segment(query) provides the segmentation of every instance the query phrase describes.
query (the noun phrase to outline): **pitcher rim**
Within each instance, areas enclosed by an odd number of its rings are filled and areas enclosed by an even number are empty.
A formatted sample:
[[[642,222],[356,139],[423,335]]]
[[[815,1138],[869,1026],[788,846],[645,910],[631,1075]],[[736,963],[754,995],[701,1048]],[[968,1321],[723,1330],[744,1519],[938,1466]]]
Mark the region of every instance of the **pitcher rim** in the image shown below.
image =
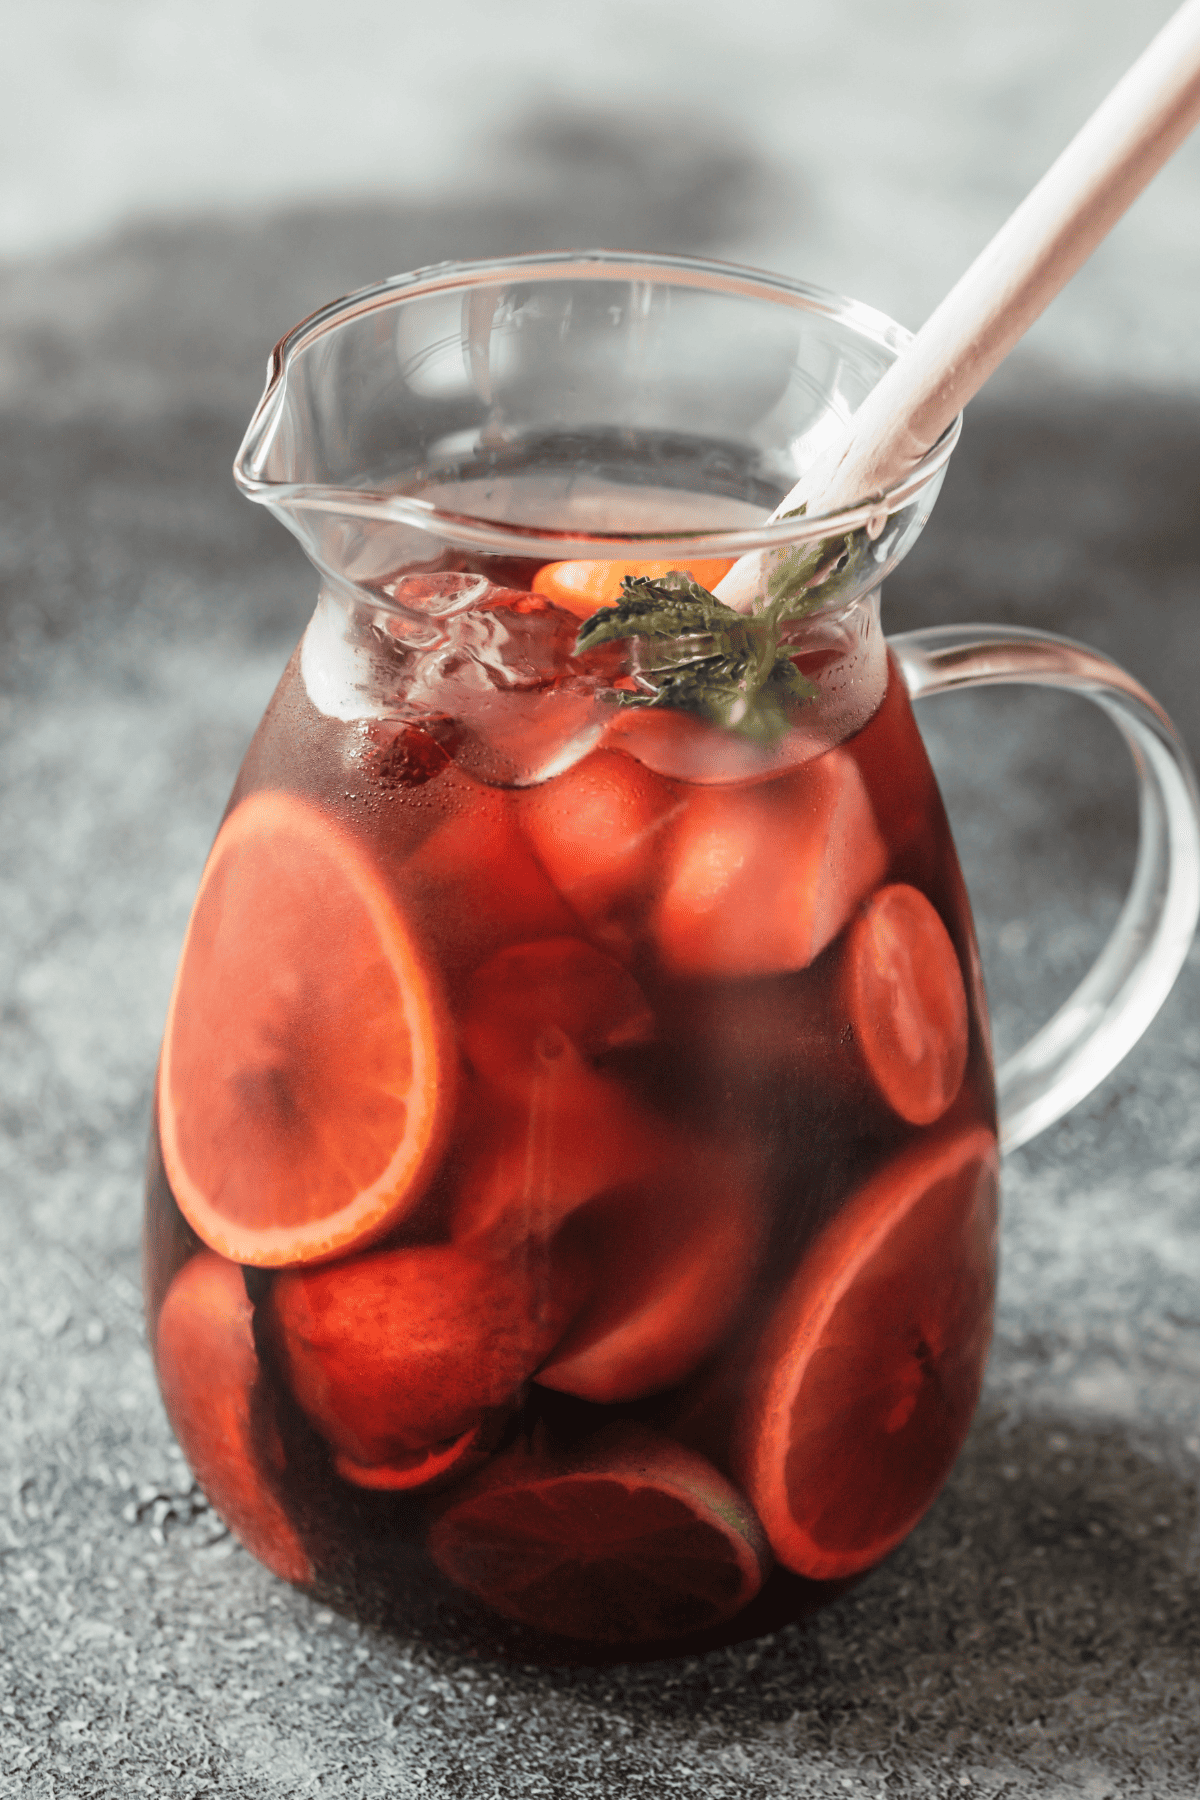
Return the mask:
[[[409,494],[346,486],[268,480],[260,472],[281,412],[290,367],[301,352],[342,324],[405,298],[508,281],[595,278],[609,271],[624,281],[671,276],[673,285],[700,287],[733,296],[766,300],[840,322],[895,356],[912,340],[912,333],[878,309],[814,284],[720,259],[588,248],[468,261],[444,261],[382,279],[320,306],[285,333],[271,351],[266,384],[233,463],[234,482],[247,499],[281,513],[309,510],[409,524],[477,550],[553,560],[613,558],[626,549],[647,560],[685,550],[689,558],[737,557],[749,551],[799,543],[858,530],[906,507],[944,468],[961,436],[961,412],[907,477],[885,492],[835,512],[716,530],[582,532],[496,521],[450,509]]]

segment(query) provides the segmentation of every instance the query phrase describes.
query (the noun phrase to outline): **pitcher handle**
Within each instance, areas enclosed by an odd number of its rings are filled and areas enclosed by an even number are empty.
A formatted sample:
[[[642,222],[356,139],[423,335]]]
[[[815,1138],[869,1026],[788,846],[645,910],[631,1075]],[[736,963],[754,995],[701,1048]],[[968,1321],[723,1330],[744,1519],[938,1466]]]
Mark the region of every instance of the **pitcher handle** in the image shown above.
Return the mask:
[[[1129,745],[1139,783],[1139,843],[1132,885],[1114,929],[1091,970],[1050,1020],[997,1071],[1001,1147],[1008,1150],[1026,1142],[1060,1117],[1100,1083],[1140,1037],[1167,996],[1186,957],[1200,911],[1200,811],[1195,774],[1184,745],[1166,713],[1141,685],[1108,658],[1067,638],[1036,630],[987,626],[949,626],[903,633],[888,640],[913,700],[975,686],[1026,683],[1084,694],[1109,714]]]

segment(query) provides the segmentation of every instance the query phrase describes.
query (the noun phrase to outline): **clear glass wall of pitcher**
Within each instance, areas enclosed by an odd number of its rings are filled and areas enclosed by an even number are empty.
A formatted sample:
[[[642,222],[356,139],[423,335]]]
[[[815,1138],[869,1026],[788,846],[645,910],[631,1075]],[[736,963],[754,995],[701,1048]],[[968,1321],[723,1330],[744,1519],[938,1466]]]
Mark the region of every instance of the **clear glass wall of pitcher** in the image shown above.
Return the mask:
[[[147,1297],[160,1382],[174,1428],[211,1501],[246,1545],[281,1576],[351,1605],[367,1604],[522,1655],[655,1655],[759,1633],[830,1598],[900,1542],[938,1493],[969,1427],[988,1349],[995,1281],[998,1142],[1029,1137],[1092,1087],[1136,1039],[1173,981],[1196,922],[1198,861],[1194,783],[1169,722],[1132,680],[1097,655],[1044,635],[963,627],[884,642],[879,588],[929,518],[957,425],[900,493],[832,519],[761,522],[897,355],[906,334],[870,309],[746,271],[676,259],[564,256],[423,271],[326,307],[283,341],[236,467],[240,486],[294,530],[321,576],[318,606],[247,755],[202,879],[169,1008],[159,1073],[146,1232]],[[999,1076],[999,1114],[971,910],[909,697],[976,682],[1029,679],[1091,693],[1131,741],[1142,782],[1142,843],[1134,888],[1110,945],[1077,994]],[[727,618],[707,596],[744,550],[790,543],[796,580],[768,618]]]

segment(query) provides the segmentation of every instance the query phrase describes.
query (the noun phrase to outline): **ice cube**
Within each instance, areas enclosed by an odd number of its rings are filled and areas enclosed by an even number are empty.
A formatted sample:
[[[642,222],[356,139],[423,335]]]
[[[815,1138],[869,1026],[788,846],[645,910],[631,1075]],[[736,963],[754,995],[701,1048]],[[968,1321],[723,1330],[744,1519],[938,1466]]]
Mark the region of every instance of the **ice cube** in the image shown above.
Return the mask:
[[[805,968],[838,933],[886,872],[887,854],[859,768],[844,750],[833,750],[786,776],[750,786],[704,789],[694,794],[677,828],[668,879],[651,927],[664,963],[677,973],[733,976],[765,974]]]

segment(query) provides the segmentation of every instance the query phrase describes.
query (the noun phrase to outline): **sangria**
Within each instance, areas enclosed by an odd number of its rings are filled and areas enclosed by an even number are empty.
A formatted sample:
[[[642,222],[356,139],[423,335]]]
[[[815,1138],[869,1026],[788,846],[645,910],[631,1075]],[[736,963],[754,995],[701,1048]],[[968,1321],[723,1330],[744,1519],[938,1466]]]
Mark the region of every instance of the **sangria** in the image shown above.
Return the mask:
[[[159,1081],[151,1234],[156,1356],[169,1412],[199,1479],[235,1532],[281,1575],[333,1591],[352,1580],[364,1530],[427,1557],[430,1580],[546,1637],[619,1647],[674,1646],[796,1607],[798,1584],[840,1582],[879,1561],[928,1507],[972,1418],[988,1343],[995,1268],[996,1149],[992,1077],[971,923],[945,818],[901,679],[883,663],[869,719],[843,741],[815,746],[797,724],[767,751],[680,711],[620,706],[629,657],[577,648],[582,618],[616,599],[625,564],[533,564],[520,588],[465,569],[389,577],[380,600],[442,620],[433,650],[394,642],[386,716],[344,721],[319,709],[330,599],[288,669],[246,758],[200,887],[168,1016]],[[882,657],[873,602],[795,642],[794,663],[819,681]],[[394,1498],[364,1526],[363,1495]]]
[[[322,578],[319,604],[248,751],[202,877],[170,1001],[156,1086],[145,1247],[151,1340],[170,1421],[210,1502],[246,1546],[282,1577],[358,1609],[551,1656],[650,1656],[754,1634],[829,1598],[891,1551],[932,1503],[968,1430],[988,1350],[996,1266],[997,1108],[980,971],[962,877],[908,695],[969,681],[1048,680],[1097,697],[1135,746],[1147,826],[1133,893],[1112,941],[1077,995],[1000,1074],[1006,1141],[1032,1135],[1096,1083],[1144,1029],[1186,954],[1198,907],[1196,809],[1187,760],[1160,708],[1103,658],[1042,634],[964,629],[886,645],[879,587],[927,521],[957,426],[896,493],[827,519],[767,517],[894,359],[906,335],[878,314],[792,282],[684,259],[560,255],[401,277],[325,309],[284,339],[234,473],[297,534]],[[786,552],[758,606],[742,615],[719,598],[732,559],[762,547]]]

